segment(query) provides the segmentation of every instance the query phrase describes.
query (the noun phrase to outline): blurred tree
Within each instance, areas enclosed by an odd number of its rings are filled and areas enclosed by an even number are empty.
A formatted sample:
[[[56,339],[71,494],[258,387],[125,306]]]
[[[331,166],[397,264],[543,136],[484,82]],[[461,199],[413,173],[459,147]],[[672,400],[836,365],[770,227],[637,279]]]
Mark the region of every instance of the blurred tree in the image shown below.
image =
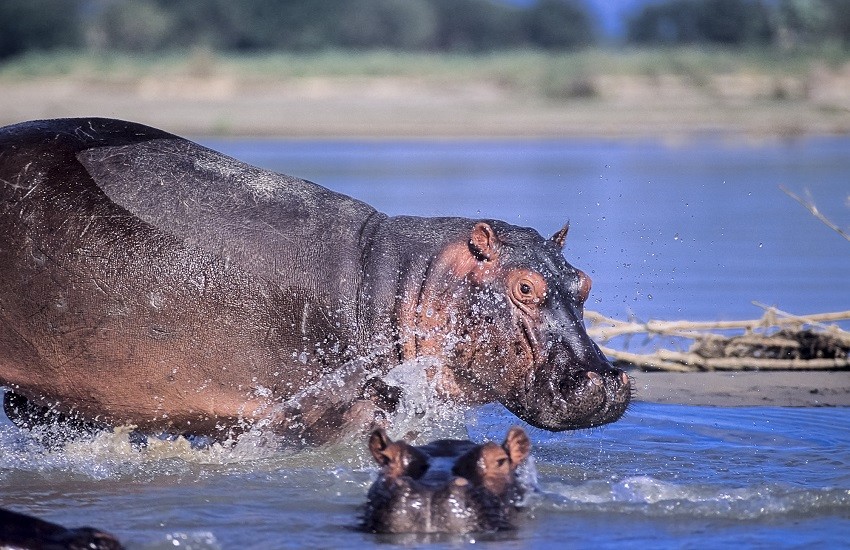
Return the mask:
[[[162,49],[170,44],[176,24],[173,14],[160,6],[153,0],[114,0],[105,4],[93,23],[94,27],[93,32],[97,37],[98,47],[131,52],[149,52]]]
[[[522,17],[519,9],[506,4],[489,0],[430,0],[437,14],[437,32],[434,45],[437,49],[447,51],[453,50],[486,51],[517,46],[525,40]]]
[[[157,0],[160,7],[172,11],[176,22],[172,40],[174,46],[183,47],[202,45],[216,49],[246,51],[275,49],[310,50],[329,46],[336,38],[336,25],[340,4],[331,0],[244,0],[237,2],[229,0]]]
[[[596,39],[596,33],[591,16],[582,4],[576,0],[540,0],[528,10],[526,17],[528,22],[528,39],[533,45],[547,49],[571,49],[592,44]]]
[[[694,41],[696,33],[693,19],[688,12],[688,0],[683,0],[676,2],[670,2],[663,4],[646,6],[635,16],[630,19],[627,24],[627,38],[629,42],[669,44],[673,43]]]
[[[697,26],[702,40],[709,42],[732,45],[739,45],[747,43],[767,43],[771,41],[773,34],[769,11],[762,2],[755,0],[705,0],[697,11]]]
[[[729,45],[742,45],[746,43],[766,43],[772,40],[774,32],[770,11],[760,0],[675,0],[661,4],[646,5],[638,15],[629,21],[627,35],[630,42],[664,44],[714,43]]]
[[[280,48],[299,51],[321,49],[337,45],[339,40],[338,33],[338,23],[342,3],[334,0],[248,0],[234,3],[249,5],[254,3],[255,9],[248,18],[257,29],[262,28],[262,34],[266,37],[262,47]]]
[[[816,44],[831,41],[840,41],[846,44],[850,43],[850,0],[782,0],[778,6],[781,37],[787,45],[794,45],[800,43]]]
[[[22,53],[28,50],[45,50],[63,47],[78,47],[82,41],[82,28],[79,12],[80,1],[76,0],[1,0],[0,5],[0,58],[6,57]]]
[[[341,46],[360,48],[387,48],[409,50],[426,48],[434,43],[437,25],[435,8],[426,0],[348,0],[343,8],[339,20],[339,37]]]
[[[850,46],[850,0],[825,0],[831,9],[832,19],[833,23],[832,27],[834,36],[842,41],[845,46]]]

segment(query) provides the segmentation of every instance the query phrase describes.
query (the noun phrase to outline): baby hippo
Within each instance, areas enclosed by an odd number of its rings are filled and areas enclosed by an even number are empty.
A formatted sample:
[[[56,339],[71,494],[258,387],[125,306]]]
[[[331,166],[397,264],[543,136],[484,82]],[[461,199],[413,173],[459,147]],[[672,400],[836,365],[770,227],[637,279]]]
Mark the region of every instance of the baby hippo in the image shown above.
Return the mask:
[[[401,441],[392,441],[383,429],[377,429],[369,436],[369,450],[382,469],[378,477],[369,490],[363,524],[365,531],[380,533],[464,533],[513,529],[512,521],[523,492],[516,475],[517,467],[530,455],[531,443],[524,430],[513,426],[502,445],[491,442],[479,445],[467,440],[438,440],[423,446],[413,446]]]

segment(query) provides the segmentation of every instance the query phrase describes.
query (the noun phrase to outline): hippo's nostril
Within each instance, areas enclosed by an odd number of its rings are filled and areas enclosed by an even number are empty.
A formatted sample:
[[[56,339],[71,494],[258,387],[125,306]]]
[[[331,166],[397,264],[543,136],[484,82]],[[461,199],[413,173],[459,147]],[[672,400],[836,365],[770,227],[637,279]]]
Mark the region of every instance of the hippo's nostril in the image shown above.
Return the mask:
[[[602,377],[597,373],[592,371],[586,373],[587,377],[590,379],[591,383],[595,385],[596,386],[602,386],[604,382],[603,381]]]

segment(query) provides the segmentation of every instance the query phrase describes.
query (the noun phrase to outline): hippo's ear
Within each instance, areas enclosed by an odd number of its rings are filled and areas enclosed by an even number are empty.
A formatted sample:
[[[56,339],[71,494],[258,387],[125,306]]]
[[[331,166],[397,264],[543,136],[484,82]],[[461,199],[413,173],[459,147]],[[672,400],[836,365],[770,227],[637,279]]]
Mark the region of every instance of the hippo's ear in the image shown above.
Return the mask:
[[[525,431],[519,427],[513,427],[509,430],[503,445],[503,447],[510,458],[513,467],[516,467],[526,459],[530,453],[531,447],[531,443]]]
[[[469,243],[472,253],[481,260],[494,260],[498,255],[501,242],[492,227],[487,222],[479,222],[473,227]]]
[[[368,444],[369,449],[373,457],[379,465],[386,466],[393,458],[386,452],[393,442],[382,428],[379,428],[374,430],[370,436]]]
[[[559,248],[563,249],[567,236],[569,229],[570,224],[569,220],[560,230],[551,237],[551,239]]]

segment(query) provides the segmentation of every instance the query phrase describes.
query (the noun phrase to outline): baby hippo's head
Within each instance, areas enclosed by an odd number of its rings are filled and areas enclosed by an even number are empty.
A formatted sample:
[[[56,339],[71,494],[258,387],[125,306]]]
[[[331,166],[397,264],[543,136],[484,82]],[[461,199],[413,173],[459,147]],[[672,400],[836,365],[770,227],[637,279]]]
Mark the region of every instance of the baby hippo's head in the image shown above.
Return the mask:
[[[369,491],[363,525],[364,530],[377,533],[464,533],[510,529],[522,489],[517,481],[516,468],[529,456],[531,443],[523,429],[515,427],[510,429],[502,446],[492,442],[479,445],[467,440],[438,440],[423,446],[413,446],[401,441],[392,441],[382,429],[375,430],[369,438],[369,450],[382,469]]]

